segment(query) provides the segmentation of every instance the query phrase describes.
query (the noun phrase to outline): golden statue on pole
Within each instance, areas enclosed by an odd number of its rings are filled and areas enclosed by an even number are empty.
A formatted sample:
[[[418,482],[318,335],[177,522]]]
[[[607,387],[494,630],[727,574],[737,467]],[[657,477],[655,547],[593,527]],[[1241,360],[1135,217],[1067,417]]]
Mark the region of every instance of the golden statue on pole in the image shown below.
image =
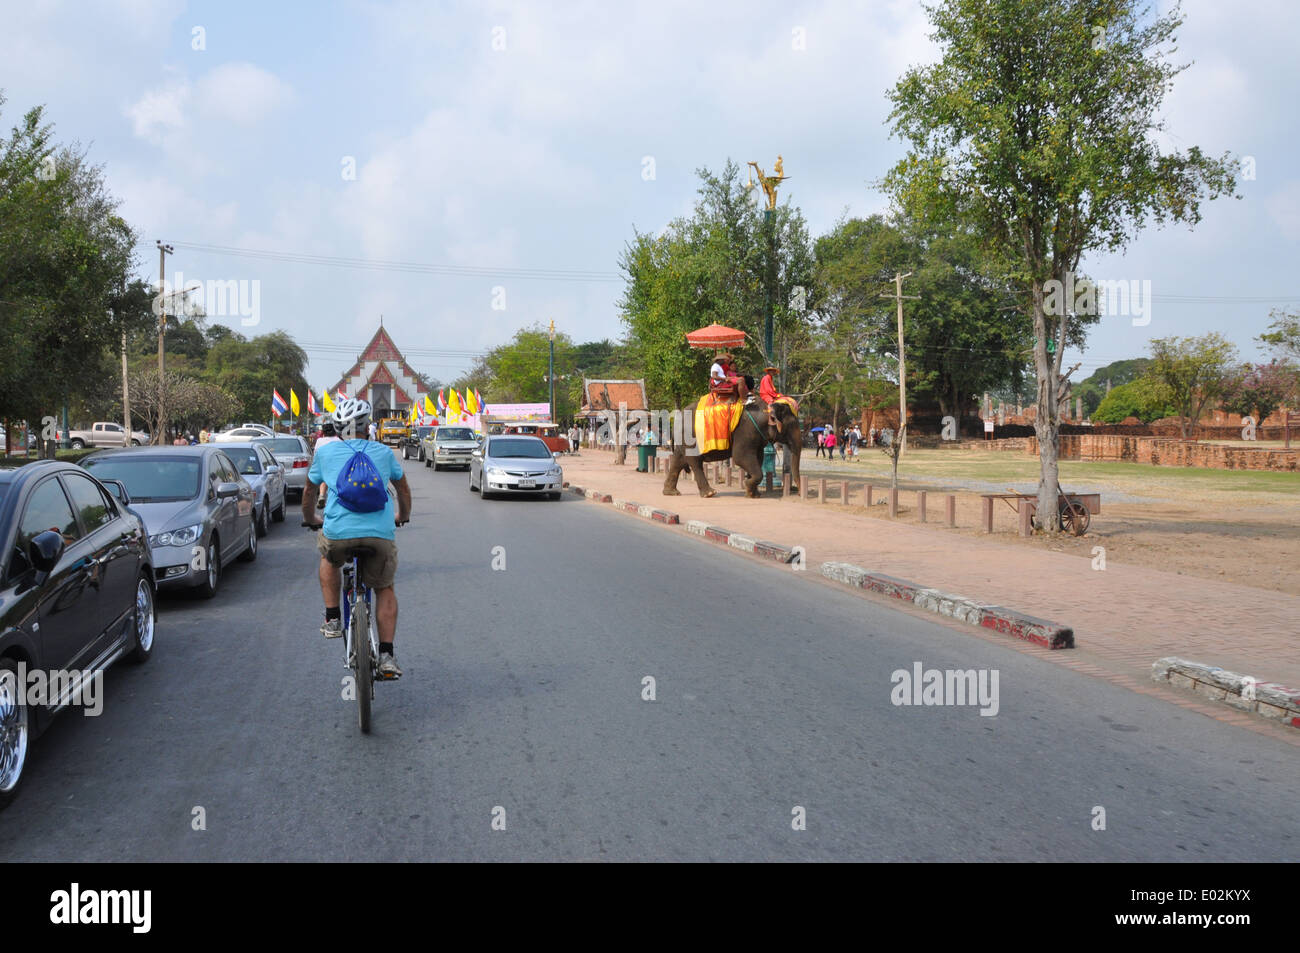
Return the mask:
[[[758,175],[758,182],[767,197],[767,206],[769,210],[775,209],[777,200],[777,187],[789,177],[785,176],[783,170],[783,161],[782,156],[778,155],[774,168],[775,175],[768,176],[756,162],[752,161],[747,163]],[[747,189],[752,189],[756,183],[754,183],[752,176],[747,184]]]

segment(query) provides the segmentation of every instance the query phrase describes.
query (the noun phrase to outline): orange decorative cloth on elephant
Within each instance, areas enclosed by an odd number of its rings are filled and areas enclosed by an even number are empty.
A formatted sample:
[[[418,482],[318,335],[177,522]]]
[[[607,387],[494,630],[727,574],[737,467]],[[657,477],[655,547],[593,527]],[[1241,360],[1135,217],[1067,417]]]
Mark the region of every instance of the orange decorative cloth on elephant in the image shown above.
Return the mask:
[[[722,400],[709,393],[698,402],[695,413],[695,436],[700,453],[729,449],[731,433],[738,424],[743,407],[742,402]]]

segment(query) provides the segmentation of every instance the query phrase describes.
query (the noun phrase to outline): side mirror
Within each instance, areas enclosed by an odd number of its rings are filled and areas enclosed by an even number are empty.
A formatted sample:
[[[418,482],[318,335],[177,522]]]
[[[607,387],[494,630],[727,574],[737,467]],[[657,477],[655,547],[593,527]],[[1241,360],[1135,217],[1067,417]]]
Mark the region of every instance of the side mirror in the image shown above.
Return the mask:
[[[125,506],[130,505],[131,501],[129,494],[121,480],[102,480],[100,481],[109,492],[121,503]]]
[[[46,530],[32,538],[28,545],[28,558],[32,565],[40,572],[47,573],[51,571],[57,563],[65,547],[65,542],[63,536],[55,530]]]
[[[216,492],[218,499],[224,499],[236,497],[240,494],[240,488],[239,484],[232,482],[222,482],[217,485]]]
[[[553,451],[552,454],[553,459],[559,460],[560,454],[558,451]]]
[[[472,451],[471,456],[481,458],[482,456],[482,452],[479,448]]]

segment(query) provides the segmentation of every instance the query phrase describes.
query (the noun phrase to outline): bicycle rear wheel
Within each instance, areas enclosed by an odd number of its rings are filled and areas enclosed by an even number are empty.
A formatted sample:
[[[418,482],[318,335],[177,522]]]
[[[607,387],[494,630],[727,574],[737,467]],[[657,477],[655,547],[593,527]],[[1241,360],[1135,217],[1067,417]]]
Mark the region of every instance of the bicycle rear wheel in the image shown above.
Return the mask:
[[[371,715],[373,692],[373,679],[369,621],[370,606],[362,599],[358,599],[352,611],[350,636],[354,659],[355,686],[358,708],[359,728],[364,733],[369,733],[371,725]]]

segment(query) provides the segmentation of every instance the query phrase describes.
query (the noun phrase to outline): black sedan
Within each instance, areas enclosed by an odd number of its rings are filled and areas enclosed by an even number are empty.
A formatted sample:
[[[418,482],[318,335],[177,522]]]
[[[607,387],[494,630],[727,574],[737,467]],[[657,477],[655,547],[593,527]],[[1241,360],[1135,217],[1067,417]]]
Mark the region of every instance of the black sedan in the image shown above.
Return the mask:
[[[17,795],[30,745],[62,708],[79,704],[91,715],[102,702],[102,671],[124,655],[139,663],[148,659],[153,647],[155,622],[153,573],[150,550],[142,523],[96,481],[75,465],[43,460],[20,468],[0,468],[0,533],[4,541],[0,559],[0,809],[8,805]]]

